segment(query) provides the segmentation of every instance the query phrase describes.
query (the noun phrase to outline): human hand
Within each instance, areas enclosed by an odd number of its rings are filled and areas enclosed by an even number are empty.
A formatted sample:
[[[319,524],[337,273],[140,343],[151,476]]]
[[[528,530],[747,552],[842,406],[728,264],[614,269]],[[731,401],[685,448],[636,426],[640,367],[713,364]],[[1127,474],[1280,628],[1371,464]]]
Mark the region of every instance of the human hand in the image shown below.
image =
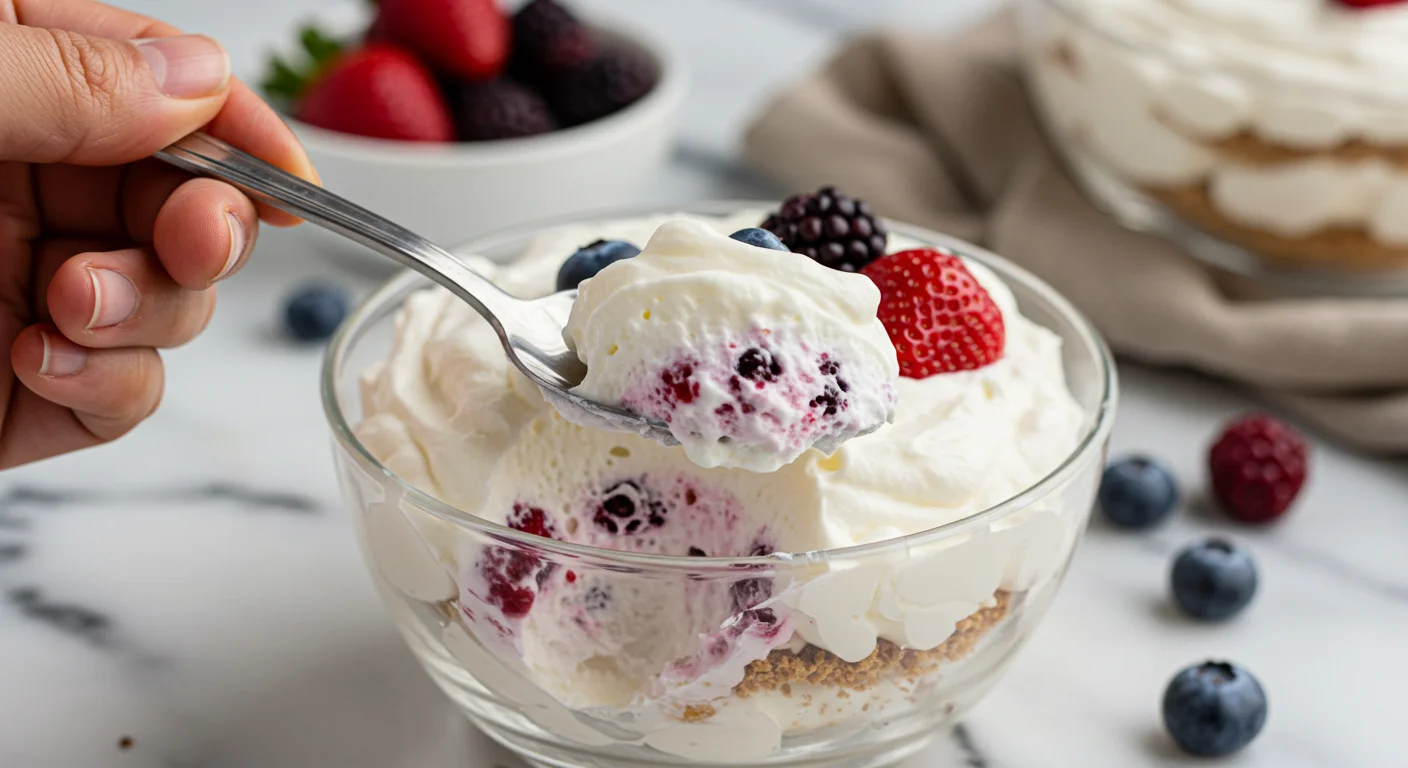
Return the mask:
[[[12,370],[0,373],[0,469],[107,442],[129,431],[153,412],[162,397],[164,373],[158,349],[182,345],[203,331],[216,305],[213,284],[239,270],[253,247],[260,218],[280,226],[296,222],[286,214],[258,207],[231,185],[187,175],[150,158],[151,153],[200,128],[291,172],[316,180],[307,157],[287,127],[248,87],[230,77],[228,55],[213,39],[185,35],[163,23],[87,0],[0,0],[0,333],[0,341],[10,346]]]

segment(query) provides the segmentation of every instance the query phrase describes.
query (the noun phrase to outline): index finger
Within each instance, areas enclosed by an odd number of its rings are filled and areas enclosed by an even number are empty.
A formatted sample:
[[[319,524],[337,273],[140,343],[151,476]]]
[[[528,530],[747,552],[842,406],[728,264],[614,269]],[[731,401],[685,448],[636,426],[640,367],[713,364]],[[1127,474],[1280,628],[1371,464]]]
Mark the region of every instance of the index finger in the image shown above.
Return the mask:
[[[241,149],[289,172],[315,183],[320,181],[305,151],[293,133],[272,108],[244,83],[232,77],[229,87],[229,95],[222,110],[207,127],[207,131]],[[26,26],[58,29],[116,39],[131,39],[172,36],[182,32],[177,28],[134,12],[115,8],[90,0],[0,0],[0,21],[10,20]],[[277,227],[299,223],[295,216],[259,204],[260,217]]]
[[[270,106],[261,99],[245,83],[232,78],[227,100],[222,110],[207,127],[208,132],[253,155],[313,183],[319,183],[319,179],[304,149],[291,130]],[[262,219],[276,226],[290,226],[300,221],[297,217],[260,203],[258,207]]]

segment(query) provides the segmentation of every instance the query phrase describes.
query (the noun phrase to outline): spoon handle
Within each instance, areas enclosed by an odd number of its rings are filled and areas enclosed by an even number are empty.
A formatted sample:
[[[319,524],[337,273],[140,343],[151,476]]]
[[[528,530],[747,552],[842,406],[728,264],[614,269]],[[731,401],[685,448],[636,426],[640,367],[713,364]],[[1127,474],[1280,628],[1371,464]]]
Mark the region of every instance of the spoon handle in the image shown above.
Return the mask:
[[[387,256],[443,285],[473,306],[502,334],[501,317],[511,317],[518,301],[451,254],[423,237],[362,207],[202,132],[195,132],[156,153],[155,157],[182,169],[230,183],[256,199],[362,244]]]

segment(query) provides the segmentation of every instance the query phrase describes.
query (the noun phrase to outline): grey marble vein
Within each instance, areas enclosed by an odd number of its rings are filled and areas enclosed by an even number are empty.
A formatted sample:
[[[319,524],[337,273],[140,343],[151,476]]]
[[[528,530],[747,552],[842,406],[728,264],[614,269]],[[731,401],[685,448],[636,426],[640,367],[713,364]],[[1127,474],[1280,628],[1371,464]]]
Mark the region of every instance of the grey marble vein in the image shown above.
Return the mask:
[[[967,768],[991,768],[991,764],[977,746],[969,730],[965,724],[959,723],[952,728],[951,737],[962,754],[963,764]]]
[[[0,494],[0,528],[6,520],[22,524],[22,520],[4,514],[6,510],[21,507],[55,508],[70,505],[112,504],[138,502],[228,501],[263,511],[286,512],[300,514],[315,514],[321,511],[321,504],[313,499],[296,493],[258,489],[227,482],[213,482],[208,484],[189,487],[141,489],[135,490],[93,490],[85,488],[68,488],[15,485]]]
[[[28,586],[11,589],[5,597],[23,616],[43,623],[63,633],[99,646],[109,646],[112,642],[112,621],[102,613],[76,604],[55,602],[45,598],[38,588]]]

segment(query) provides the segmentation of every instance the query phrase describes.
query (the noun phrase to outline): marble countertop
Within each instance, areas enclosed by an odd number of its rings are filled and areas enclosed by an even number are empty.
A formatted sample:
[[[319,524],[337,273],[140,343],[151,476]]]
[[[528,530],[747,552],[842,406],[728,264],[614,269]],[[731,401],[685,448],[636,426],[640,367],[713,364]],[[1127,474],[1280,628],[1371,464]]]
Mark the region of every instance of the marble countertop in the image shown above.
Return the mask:
[[[221,289],[221,308],[205,338],[168,355],[168,394],[159,415],[120,443],[0,475],[0,766],[7,768],[305,768],[522,768],[450,710],[404,648],[374,596],[338,498],[316,386],[319,352],[279,341],[275,320],[283,292],[295,280],[318,275],[364,292],[374,283],[303,251],[296,236],[276,231],[263,239],[252,266]],[[1157,707],[1165,682],[1180,666],[1212,656],[1237,659],[1259,674],[1271,697],[1269,725],[1255,745],[1219,766],[1395,768],[1408,765],[1408,741],[1402,737],[1408,671],[1408,463],[1361,458],[1317,443],[1310,485],[1295,514],[1275,529],[1239,530],[1199,510],[1202,452],[1220,420],[1255,404],[1235,389],[1200,377],[1124,364],[1124,396],[1113,449],[1150,451],[1169,460],[1196,503],[1170,524],[1149,535],[1127,535],[1095,523],[1054,609],[1004,681],[960,727],[905,767],[1175,766],[1186,762],[1161,732]],[[633,14],[678,45],[695,70],[679,151],[642,200],[776,195],[732,159],[737,132],[761,98],[820,59],[847,31],[880,23],[948,26],[985,12],[984,0],[871,0],[863,5],[842,0],[602,0],[613,12]],[[1263,590],[1246,615],[1226,626],[1199,626],[1175,616],[1164,593],[1170,555],[1182,543],[1209,532],[1227,532],[1252,546],[1262,568]],[[252,69],[263,41],[318,4],[315,0],[127,0],[133,8],[226,40],[240,69]]]

